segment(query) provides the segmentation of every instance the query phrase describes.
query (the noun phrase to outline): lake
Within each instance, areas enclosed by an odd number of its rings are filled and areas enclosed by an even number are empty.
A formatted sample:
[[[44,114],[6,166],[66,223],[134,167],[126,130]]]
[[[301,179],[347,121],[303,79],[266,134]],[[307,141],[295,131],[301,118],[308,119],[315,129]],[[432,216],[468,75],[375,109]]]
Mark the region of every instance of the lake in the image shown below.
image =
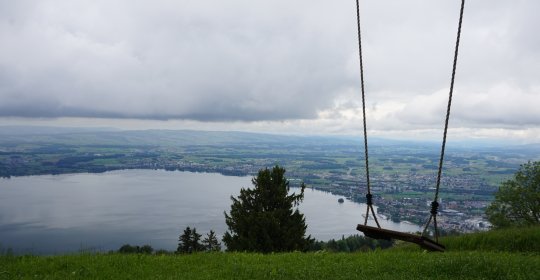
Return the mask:
[[[50,254],[83,251],[102,251],[115,250],[127,243],[134,245],[150,244],[154,249],[176,250],[178,237],[186,226],[195,227],[203,236],[212,228],[220,237],[226,230],[223,213],[230,210],[230,195],[237,196],[241,187],[252,187],[251,177],[235,177],[212,173],[198,173],[158,170],[121,170],[95,174],[71,174],[16,177],[0,180],[0,251],[10,247],[17,253]],[[304,201],[299,208],[305,214],[309,234],[321,241],[359,233],[355,230],[356,224],[363,222],[366,205],[352,202],[345,199],[345,203],[338,203],[339,196],[306,188]],[[419,226],[408,223],[397,223],[382,219],[382,227],[402,231],[419,231]],[[292,187],[291,191],[300,191]]]

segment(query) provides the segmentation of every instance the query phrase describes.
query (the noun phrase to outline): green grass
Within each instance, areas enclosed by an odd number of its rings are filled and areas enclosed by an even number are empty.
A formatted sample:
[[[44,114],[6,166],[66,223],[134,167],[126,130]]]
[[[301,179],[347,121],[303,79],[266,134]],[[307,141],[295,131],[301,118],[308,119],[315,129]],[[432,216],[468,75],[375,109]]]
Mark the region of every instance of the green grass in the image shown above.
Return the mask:
[[[77,255],[46,257],[29,256],[13,257],[1,257],[0,262],[0,279],[182,279],[399,279],[534,279],[540,275],[540,259],[539,255],[502,252],[453,252],[441,254],[434,254],[419,252],[403,252],[379,251],[371,253],[338,254],[334,253],[288,253],[264,255],[260,254],[238,253],[197,254],[184,256],[166,255],[162,256],[148,255]]]
[[[540,279],[540,227],[529,228],[501,230],[453,237],[446,237],[441,240],[449,249],[444,253],[428,253],[415,246],[403,246],[390,250],[361,253],[298,253],[261,254],[249,253],[201,253],[190,255],[133,255],[111,254],[82,254],[58,256],[0,256],[0,279],[311,279]]]
[[[525,253],[540,254],[540,226],[534,227],[514,228],[494,230],[483,232],[454,236],[442,237],[439,242],[446,247],[447,252],[479,251],[490,252],[504,252]],[[422,251],[419,247],[413,244],[401,242],[391,250],[398,251]]]
[[[479,233],[469,234],[451,237],[442,238],[441,241],[451,251],[475,250],[488,251],[526,252],[536,253],[540,253],[540,227],[521,228],[512,228]]]

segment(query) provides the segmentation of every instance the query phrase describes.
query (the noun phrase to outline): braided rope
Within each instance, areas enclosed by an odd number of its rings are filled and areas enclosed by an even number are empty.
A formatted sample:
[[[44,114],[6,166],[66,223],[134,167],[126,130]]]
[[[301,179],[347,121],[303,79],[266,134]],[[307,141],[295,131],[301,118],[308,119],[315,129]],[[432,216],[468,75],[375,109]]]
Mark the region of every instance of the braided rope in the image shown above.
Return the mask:
[[[369,167],[368,145],[367,136],[366,111],[365,106],[365,98],[364,75],[363,69],[362,46],[361,39],[360,18],[360,14],[359,1],[357,0],[356,1],[357,27],[359,55],[360,67],[361,89],[362,99],[363,123],[364,144],[366,176],[367,190],[366,198],[367,204],[367,208],[365,218],[364,225],[366,225],[368,220],[370,209],[378,227],[380,228],[380,225],[375,214],[372,204],[372,199],[370,178]]]
[[[438,232],[436,216],[439,204],[437,203],[439,191],[445,151],[447,135],[453,93],[457,62],[459,46],[462,27],[463,14],[464,8],[465,0],[462,0],[461,5],[459,21],[454,56],[449,95],[448,103],[447,108],[444,131],[438,170],[435,195],[432,204],[431,216],[430,217],[424,228],[422,235],[426,233],[427,229],[431,222],[432,218],[434,222],[435,236],[437,242],[438,240]]]

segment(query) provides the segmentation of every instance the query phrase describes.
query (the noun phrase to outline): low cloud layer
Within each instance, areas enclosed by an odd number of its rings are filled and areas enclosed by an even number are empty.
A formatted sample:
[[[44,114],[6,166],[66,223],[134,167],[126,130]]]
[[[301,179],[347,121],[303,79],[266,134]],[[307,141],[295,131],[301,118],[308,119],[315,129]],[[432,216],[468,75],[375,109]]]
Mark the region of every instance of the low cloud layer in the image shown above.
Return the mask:
[[[342,129],[356,129],[357,120],[361,120],[357,45],[354,1],[249,1],[241,0],[219,1],[53,1],[0,1],[0,117],[55,118],[59,117],[163,119],[180,119],[207,122],[254,121],[318,121],[323,128],[328,123],[351,124]],[[441,126],[446,103],[460,1],[390,0],[386,1],[361,1],[369,125],[379,130],[431,129]],[[540,2],[532,0],[508,1],[479,0],[466,2],[463,31],[451,124],[464,128],[524,128],[540,126],[540,111],[535,106],[540,103],[540,36],[536,35],[540,20],[535,14],[540,8]]]
[[[341,49],[343,31],[333,33],[354,23],[349,20],[334,18],[338,14],[351,11],[334,9],[328,15],[325,5],[315,3],[308,9],[282,1],[272,2],[232,1],[211,3],[196,1],[151,1],[134,3],[130,1],[80,1],[75,3],[71,1],[6,2],[1,5],[2,15],[0,36],[3,41],[0,76],[2,81],[0,113],[5,116],[44,117],[76,116],[80,117],[177,118],[204,120],[261,120],[311,118],[352,81],[346,69],[347,60],[354,43]]]

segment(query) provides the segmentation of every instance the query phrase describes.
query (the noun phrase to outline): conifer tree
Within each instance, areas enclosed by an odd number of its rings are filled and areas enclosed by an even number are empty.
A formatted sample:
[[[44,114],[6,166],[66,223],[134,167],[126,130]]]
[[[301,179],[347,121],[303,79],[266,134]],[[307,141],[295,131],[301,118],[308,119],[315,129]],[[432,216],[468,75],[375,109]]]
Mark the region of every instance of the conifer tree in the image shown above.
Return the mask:
[[[200,244],[199,240],[200,242],[201,235],[197,233],[196,228],[191,229],[190,227],[186,227],[186,228],[181,236],[180,234],[178,247],[177,249],[177,253],[191,253],[199,251],[201,251],[205,248]]]
[[[191,245],[190,243],[191,248],[191,252],[196,252],[201,251],[203,250],[203,246],[200,243],[201,235],[197,233],[196,228],[193,228],[191,236]]]
[[[257,176],[252,179],[253,189],[241,189],[240,194],[237,198],[231,197],[232,202],[230,213],[225,213],[226,224],[229,230],[224,234],[223,241],[229,251],[247,251],[268,252],[300,250],[305,251],[313,241],[310,236],[306,236],[306,226],[304,216],[296,208],[303,199],[305,186],[302,182],[300,194],[293,193],[289,195],[289,183],[285,177],[285,169],[276,165],[272,170],[266,169],[260,170]]]
[[[192,244],[192,232],[189,226],[187,226],[182,235],[179,236],[179,241],[176,253],[190,253],[192,252],[191,248]]]
[[[218,240],[213,230],[210,230],[210,231],[204,239],[203,238],[202,244],[204,248],[207,251],[214,252],[218,251],[217,252],[221,251],[221,245]]]

